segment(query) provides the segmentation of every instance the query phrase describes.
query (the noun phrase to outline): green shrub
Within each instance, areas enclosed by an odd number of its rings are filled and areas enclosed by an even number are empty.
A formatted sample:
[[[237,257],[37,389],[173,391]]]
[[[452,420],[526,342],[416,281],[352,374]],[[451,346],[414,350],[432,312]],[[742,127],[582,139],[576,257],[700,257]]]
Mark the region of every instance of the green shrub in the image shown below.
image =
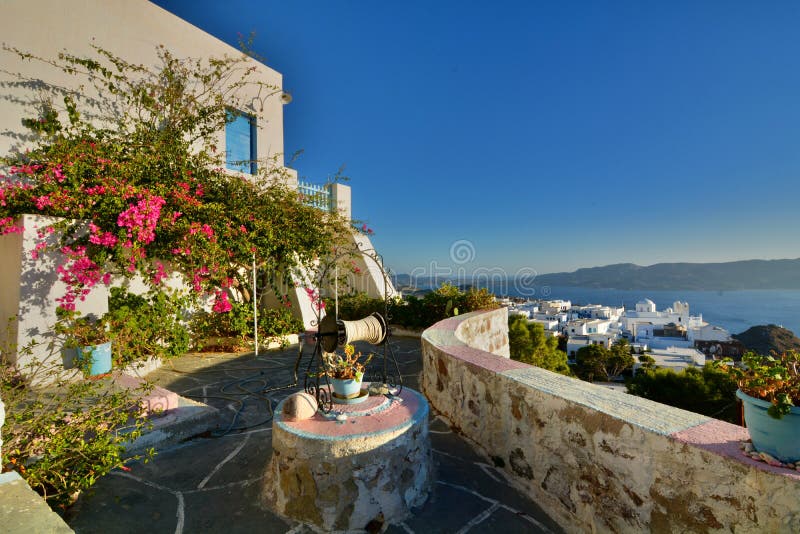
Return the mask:
[[[568,376],[572,374],[567,362],[567,356],[565,352],[558,349],[559,338],[555,336],[547,337],[542,324],[529,322],[526,317],[519,315],[512,315],[508,318],[510,355],[512,359],[519,361]]]
[[[5,405],[6,417],[2,430],[2,471],[15,470],[54,507],[65,508],[73,502],[79,492],[87,490],[101,477],[129,461],[141,457],[126,455],[125,445],[139,436],[146,423],[140,412],[139,396],[147,390],[135,391],[108,389],[108,381],[90,380],[68,383],[58,381],[61,372],[60,357],[55,365],[34,361],[23,373],[10,362],[0,360],[0,394]],[[39,381],[49,383],[55,380],[55,384],[44,389],[33,385]],[[147,460],[154,453],[151,449],[145,456]]]
[[[230,311],[222,313],[199,311],[194,314],[191,321],[192,341],[193,346],[199,350],[238,350],[252,346],[253,340],[253,331],[254,319],[252,303],[232,302]],[[303,329],[302,321],[295,318],[290,308],[274,308],[260,311],[258,319],[259,343],[265,342],[279,338],[286,335],[300,333]]]
[[[385,315],[385,299],[369,297],[365,292],[358,292],[339,296],[338,302],[339,310],[339,318],[345,320],[356,320],[361,319],[375,312]],[[333,313],[335,309],[335,301],[332,297],[325,300],[325,310],[329,313]]]
[[[390,322],[411,329],[420,329],[431,325],[441,319],[434,319],[435,315],[430,308],[427,308],[424,300],[412,295],[393,303],[390,309]]]
[[[725,371],[718,369],[709,362],[702,369],[690,367],[681,372],[676,372],[670,369],[660,368],[648,369],[642,368],[631,378],[626,381],[627,389],[629,393],[665,404],[738,424],[739,418],[735,395],[737,384]]]
[[[274,339],[286,335],[299,333],[304,330],[304,326],[301,320],[293,316],[291,310],[287,308],[274,308],[272,309],[262,310],[259,315],[259,338],[265,340],[268,338]]]
[[[123,366],[131,362],[140,361],[153,356],[167,358],[180,355],[188,351],[190,338],[187,328],[181,321],[186,303],[184,298],[161,291],[154,291],[144,295],[136,295],[128,292],[123,288],[116,287],[111,289],[109,300],[109,311],[103,318],[103,322],[107,324],[111,336],[114,361],[117,366]]]

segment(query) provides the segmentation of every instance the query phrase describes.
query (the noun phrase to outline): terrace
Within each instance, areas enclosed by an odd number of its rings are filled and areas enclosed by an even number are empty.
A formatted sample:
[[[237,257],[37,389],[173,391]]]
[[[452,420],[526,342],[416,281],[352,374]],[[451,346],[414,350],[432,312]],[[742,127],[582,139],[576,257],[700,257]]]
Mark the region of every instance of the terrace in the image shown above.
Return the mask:
[[[392,532],[481,532],[506,528],[513,532],[654,531],[710,532],[724,530],[743,532],[792,532],[800,529],[800,515],[796,507],[800,474],[753,461],[739,453],[739,443],[748,437],[746,429],[540,370],[508,359],[504,309],[467,314],[442,321],[424,332],[421,340],[399,337],[391,340],[406,386],[425,393],[432,407],[429,422],[435,474],[429,498],[406,518],[393,524],[365,523],[364,530]],[[160,386],[217,409],[211,430],[160,451],[152,462],[129,464],[130,471],[115,471],[99,481],[93,494],[83,496],[65,519],[76,532],[166,532],[227,531],[313,532],[317,527],[275,515],[263,500],[272,448],[272,422],[275,405],[298,387],[264,391],[291,382],[298,346],[259,354],[190,354],[167,363],[146,377]]]
[[[159,453],[151,462],[130,464],[131,471],[115,471],[98,482],[93,495],[82,497],[67,518],[68,525],[78,533],[107,532],[313,532],[313,527],[277,516],[264,505],[262,495],[272,448],[272,409],[296,387],[263,394],[262,389],[291,382],[297,351],[295,347],[259,354],[191,354],[172,361],[147,376],[149,380],[181,395],[210,405],[218,410],[215,429]],[[532,500],[508,482],[504,473],[472,448],[468,440],[453,429],[446,418],[431,412],[429,423],[434,462],[435,480],[427,501],[402,522],[392,525],[373,524],[370,528],[390,532],[486,532],[500,528],[512,532],[558,532],[562,530]],[[419,339],[395,337],[391,340],[406,386],[419,390],[422,359]]]

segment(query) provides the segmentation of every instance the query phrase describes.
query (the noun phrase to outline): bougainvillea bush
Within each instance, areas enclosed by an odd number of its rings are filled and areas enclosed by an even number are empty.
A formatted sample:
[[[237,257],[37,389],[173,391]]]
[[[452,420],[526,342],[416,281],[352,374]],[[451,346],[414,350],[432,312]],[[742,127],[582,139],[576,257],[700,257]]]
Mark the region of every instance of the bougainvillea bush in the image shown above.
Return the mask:
[[[0,162],[0,234],[19,232],[22,213],[53,217],[36,229],[39,240],[31,254],[34,261],[57,257],[56,270],[67,290],[56,298],[62,317],[71,317],[76,306],[101,284],[121,284],[137,278],[149,287],[141,300],[125,294],[114,295],[114,308],[104,320],[112,340],[131,349],[116,358],[124,363],[148,342],[153,349],[170,343],[173,349],[188,345],[177,321],[142,321],[137,315],[151,308],[165,314],[176,302],[168,284],[183,281],[188,308],[206,304],[213,314],[229,314],[235,302],[252,302],[251,269],[255,260],[261,283],[285,292],[294,275],[330,251],[349,230],[342,219],[302,204],[294,190],[285,187],[285,170],[270,161],[260,161],[257,176],[225,172],[224,154],[216,144],[234,110],[253,111],[239,96],[244,89],[264,98],[279,98],[279,91],[256,80],[254,63],[246,57],[180,60],[161,47],[157,69],[134,65],[98,47],[94,58],[80,58],[65,53],[52,60],[5,48],[25,61],[38,61],[76,77],[93,99],[78,91],[48,86],[37,115],[22,121],[37,138],[29,150],[7,154]],[[3,470],[17,469],[52,502],[66,506],[74,494],[125,461],[124,443],[137,435],[142,426],[130,394],[104,395],[97,392],[91,381],[55,385],[48,392],[35,388],[28,373],[0,360],[0,390],[9,412],[4,429]],[[133,419],[133,431],[123,435],[117,431]]]
[[[300,203],[296,191],[285,187],[285,170],[271,162],[259,162],[259,174],[246,176],[224,170],[224,153],[215,145],[237,109],[247,109],[239,95],[250,86],[266,98],[278,98],[278,91],[255,79],[253,63],[247,57],[181,61],[162,48],[158,48],[159,69],[130,64],[100,47],[93,59],[61,54],[57,60],[40,59],[15,50],[23,59],[47,63],[79,78],[106,97],[105,106],[91,108],[91,120],[85,118],[80,95],[53,88],[50,99],[43,102],[38,116],[23,121],[39,138],[32,150],[6,156],[6,172],[0,176],[0,233],[19,232],[18,215],[28,213],[58,217],[60,222],[37,229],[42,241],[32,253],[34,260],[46,250],[48,233],[57,232],[62,260],[55,269],[68,290],[57,299],[59,307],[70,310],[99,284],[107,284],[122,277],[138,277],[158,292],[173,273],[180,274],[195,301],[211,299],[212,312],[225,313],[232,309],[231,299],[246,303],[250,298],[250,273],[254,258],[262,268],[262,282],[273,284],[326,253],[347,230],[342,219]]]

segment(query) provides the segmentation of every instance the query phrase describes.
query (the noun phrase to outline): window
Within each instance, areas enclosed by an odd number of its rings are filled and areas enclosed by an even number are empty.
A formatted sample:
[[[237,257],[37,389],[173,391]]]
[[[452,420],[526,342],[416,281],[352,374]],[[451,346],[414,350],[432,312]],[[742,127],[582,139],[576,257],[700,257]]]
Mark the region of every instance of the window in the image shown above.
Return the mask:
[[[257,151],[256,134],[257,134],[255,117],[238,111],[229,110],[227,120],[225,132],[226,152],[226,165],[227,169],[249,174],[256,174],[257,170]]]

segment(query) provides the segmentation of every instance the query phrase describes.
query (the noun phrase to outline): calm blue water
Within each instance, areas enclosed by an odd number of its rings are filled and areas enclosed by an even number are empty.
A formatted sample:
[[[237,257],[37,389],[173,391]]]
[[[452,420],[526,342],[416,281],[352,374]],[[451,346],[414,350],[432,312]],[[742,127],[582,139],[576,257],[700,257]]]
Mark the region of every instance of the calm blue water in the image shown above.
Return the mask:
[[[538,289],[531,298],[561,299],[569,300],[574,304],[585,304],[624,305],[626,309],[633,309],[637,301],[648,298],[655,302],[659,311],[670,306],[677,300],[689,302],[691,315],[702,314],[704,319],[711,324],[722,326],[732,333],[740,333],[754,325],[777,324],[800,335],[800,290],[749,290],[716,292],[718,291],[652,291],[597,289],[570,287],[545,286]],[[515,292],[513,287],[508,289],[511,296],[528,296]]]

